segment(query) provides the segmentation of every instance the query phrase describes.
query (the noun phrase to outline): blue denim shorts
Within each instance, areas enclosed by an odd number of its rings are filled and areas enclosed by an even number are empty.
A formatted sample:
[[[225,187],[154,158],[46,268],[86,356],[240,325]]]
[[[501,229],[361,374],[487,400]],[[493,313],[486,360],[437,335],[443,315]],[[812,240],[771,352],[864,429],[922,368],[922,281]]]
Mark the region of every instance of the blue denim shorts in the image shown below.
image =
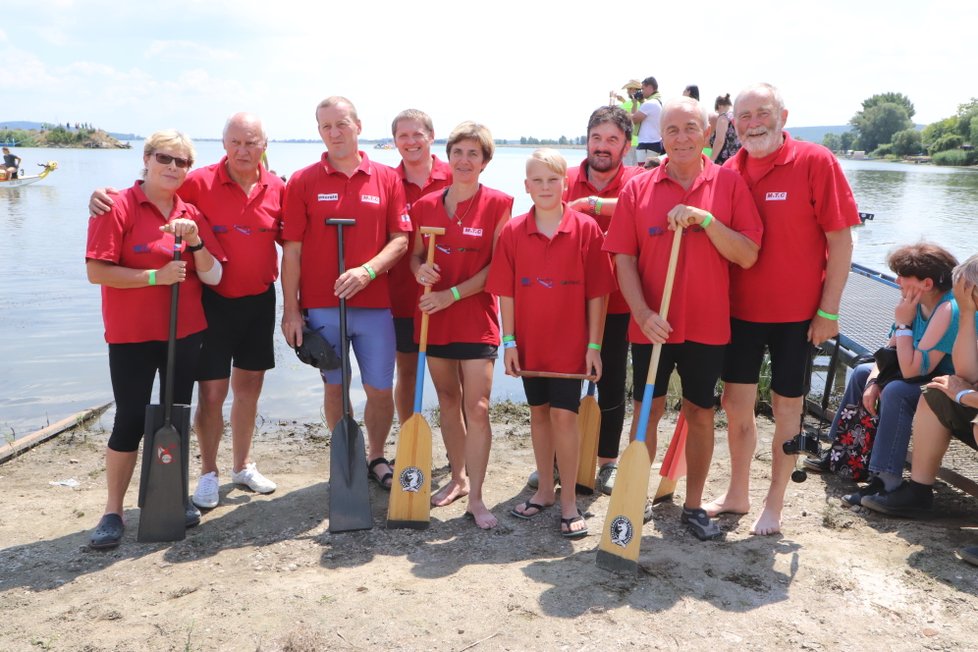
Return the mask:
[[[360,308],[347,308],[347,335],[355,356],[363,384],[378,389],[387,390],[392,388],[395,357],[395,332],[390,309]],[[309,327],[320,331],[325,339],[330,343],[339,354],[340,349],[339,308],[317,308],[307,310],[306,318]],[[342,378],[341,369],[320,372],[326,384],[341,384]]]

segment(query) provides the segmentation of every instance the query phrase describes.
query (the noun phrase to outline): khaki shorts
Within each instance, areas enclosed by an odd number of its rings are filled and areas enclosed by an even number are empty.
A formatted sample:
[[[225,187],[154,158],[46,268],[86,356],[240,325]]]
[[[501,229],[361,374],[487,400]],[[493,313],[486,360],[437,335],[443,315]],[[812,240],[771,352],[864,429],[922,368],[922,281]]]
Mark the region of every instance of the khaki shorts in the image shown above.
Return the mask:
[[[941,424],[951,432],[952,436],[974,449],[978,450],[974,434],[973,426],[978,422],[978,409],[961,405],[957,403],[941,390],[925,388],[922,395]]]

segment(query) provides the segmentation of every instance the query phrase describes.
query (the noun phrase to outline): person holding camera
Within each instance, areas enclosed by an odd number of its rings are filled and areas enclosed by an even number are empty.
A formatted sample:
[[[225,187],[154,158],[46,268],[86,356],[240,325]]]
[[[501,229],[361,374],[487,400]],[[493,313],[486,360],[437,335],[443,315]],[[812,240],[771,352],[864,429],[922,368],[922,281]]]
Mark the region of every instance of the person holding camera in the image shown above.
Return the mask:
[[[631,113],[632,122],[638,126],[638,145],[636,149],[636,157],[637,163],[644,165],[649,151],[661,155],[665,153],[659,126],[662,109],[661,96],[658,91],[658,84],[654,77],[650,76],[641,81],[641,89],[631,94],[633,101],[633,107]]]

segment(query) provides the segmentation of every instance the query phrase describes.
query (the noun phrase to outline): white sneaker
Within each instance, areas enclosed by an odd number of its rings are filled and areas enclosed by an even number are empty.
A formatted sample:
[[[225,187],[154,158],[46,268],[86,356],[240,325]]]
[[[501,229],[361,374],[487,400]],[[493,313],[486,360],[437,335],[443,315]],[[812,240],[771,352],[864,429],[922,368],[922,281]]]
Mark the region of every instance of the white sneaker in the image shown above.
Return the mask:
[[[196,489],[192,497],[193,504],[202,509],[212,509],[218,505],[219,501],[219,480],[216,472],[210,472],[200,476]]]
[[[232,472],[232,481],[236,484],[243,485],[258,493],[265,494],[271,493],[275,491],[277,487],[275,483],[263,476],[257,469],[255,463],[249,463],[240,472]]]

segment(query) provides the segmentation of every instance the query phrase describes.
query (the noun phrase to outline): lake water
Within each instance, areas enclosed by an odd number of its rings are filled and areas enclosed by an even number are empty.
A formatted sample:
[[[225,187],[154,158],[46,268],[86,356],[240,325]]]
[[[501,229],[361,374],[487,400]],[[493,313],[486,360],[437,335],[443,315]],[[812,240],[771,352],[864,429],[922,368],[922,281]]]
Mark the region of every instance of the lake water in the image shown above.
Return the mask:
[[[22,189],[0,189],[0,437],[21,436],[85,408],[111,400],[106,347],[101,320],[99,287],[88,284],[84,266],[88,198],[93,188],[109,184],[118,188],[130,186],[141,170],[141,143],[134,143],[132,150],[96,151],[17,148],[26,170],[34,170],[36,163],[57,159],[60,168],[44,181]],[[978,172],[866,161],[842,161],[861,211],[875,213],[875,219],[858,230],[854,261],[883,271],[887,252],[896,245],[927,238],[941,244],[962,259],[976,252],[975,239],[967,235],[978,211]],[[276,368],[268,373],[259,409],[264,420],[320,421],[322,385],[315,371],[299,362],[280,336],[276,338]],[[482,178],[485,184],[515,195],[514,215],[526,211],[531,203],[523,188],[523,166],[529,149],[500,147]],[[285,176],[318,159],[323,146],[309,143],[271,143],[268,154],[272,168]],[[498,363],[492,398],[523,399],[521,383],[502,375]],[[219,142],[198,142],[196,155],[201,164],[215,162],[223,153]],[[394,165],[400,160],[396,150],[368,150],[372,159]],[[571,165],[581,162],[584,150],[564,150]],[[356,406],[364,400],[355,374],[352,397]],[[424,393],[426,407],[437,403],[429,380]]]

